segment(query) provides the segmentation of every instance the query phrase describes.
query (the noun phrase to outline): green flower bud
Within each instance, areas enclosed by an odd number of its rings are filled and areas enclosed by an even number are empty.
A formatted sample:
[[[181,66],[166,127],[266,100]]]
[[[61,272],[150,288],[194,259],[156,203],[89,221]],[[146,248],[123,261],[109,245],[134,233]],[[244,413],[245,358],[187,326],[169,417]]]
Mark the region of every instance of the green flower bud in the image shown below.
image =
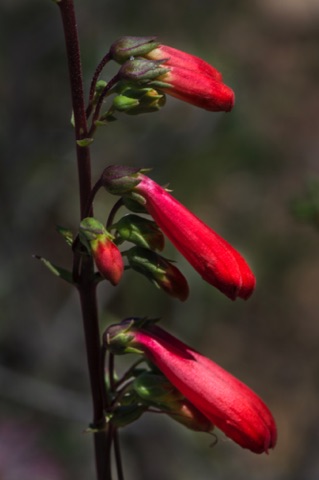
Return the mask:
[[[123,427],[139,419],[143,413],[147,410],[147,407],[140,405],[129,405],[125,406],[120,406],[115,409],[112,413],[107,416],[107,421],[111,421],[117,428]]]
[[[101,178],[101,184],[109,193],[117,195],[123,195],[132,191],[136,185],[138,185],[140,181],[138,176],[143,170],[138,168],[114,165],[110,165],[103,172]]]
[[[122,112],[126,112],[131,109],[135,107],[139,106],[139,100],[122,95],[118,95],[113,98],[113,102],[112,107],[116,110]]]
[[[141,399],[147,404],[158,408],[168,415],[174,420],[192,430],[198,431],[209,432],[213,430],[214,426],[208,418],[206,417],[177,390],[164,375],[144,372],[135,379],[133,383],[133,389]]]
[[[163,234],[155,222],[133,214],[128,214],[120,219],[117,223],[113,224],[112,227],[116,229],[121,239],[134,243],[139,246],[154,250],[162,250],[164,247],[164,236]]]
[[[142,274],[158,287],[160,288],[170,295],[184,301],[187,299],[189,293],[189,289],[187,281],[178,268],[173,265],[170,261],[150,250],[140,247],[134,247],[125,253],[131,268]]]
[[[124,36],[119,39],[113,43],[110,49],[111,54],[113,59],[119,63],[123,63],[130,58],[136,56],[141,56],[145,55],[157,47],[160,44],[154,40],[157,38],[155,36],[143,37],[128,36]]]
[[[122,255],[117,246],[112,241],[114,237],[108,232],[100,222],[93,218],[85,218],[80,225],[80,232],[79,234],[81,242],[85,245],[92,254],[97,268],[103,277],[108,280],[114,285],[118,284],[122,277],[124,269],[124,264]]]
[[[139,57],[134,59],[126,61],[119,70],[118,75],[120,79],[129,80],[135,82],[140,82],[144,83],[153,80],[170,71],[170,67],[165,67],[158,61],[152,61]]]
[[[148,372],[144,372],[136,378],[133,383],[133,389],[142,400],[156,406],[160,405],[168,407],[171,409],[183,396],[163,375]]]
[[[115,355],[121,355],[129,353],[135,353],[142,354],[143,352],[138,349],[134,348],[134,332],[130,330],[136,325],[139,325],[139,319],[131,318],[123,321],[119,324],[115,324],[108,327],[104,333],[103,338],[103,343],[105,347]]]

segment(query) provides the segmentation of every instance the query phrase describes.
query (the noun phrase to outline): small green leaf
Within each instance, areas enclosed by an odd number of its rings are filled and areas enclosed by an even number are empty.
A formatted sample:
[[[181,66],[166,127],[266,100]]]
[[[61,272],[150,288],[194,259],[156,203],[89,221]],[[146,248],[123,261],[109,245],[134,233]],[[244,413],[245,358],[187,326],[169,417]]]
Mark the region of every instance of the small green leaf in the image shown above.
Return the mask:
[[[70,230],[64,227],[60,226],[56,226],[56,229],[59,234],[63,237],[67,244],[67,245],[71,247],[73,244],[73,232]]]
[[[53,264],[48,260],[43,257],[36,255],[32,256],[41,261],[48,269],[52,273],[57,276],[69,283],[71,284],[75,283],[73,281],[72,274],[71,272],[67,270],[57,266]]]
[[[76,141],[77,145],[81,147],[85,147],[88,146],[93,143],[94,139],[92,138],[84,138],[86,139],[81,139]]]

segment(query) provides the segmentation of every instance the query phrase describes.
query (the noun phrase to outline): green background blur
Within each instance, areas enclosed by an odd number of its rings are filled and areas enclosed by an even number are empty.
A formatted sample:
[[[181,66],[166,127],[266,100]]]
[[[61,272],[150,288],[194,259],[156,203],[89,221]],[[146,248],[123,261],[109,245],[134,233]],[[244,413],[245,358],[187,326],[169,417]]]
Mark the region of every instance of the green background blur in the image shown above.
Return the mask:
[[[161,324],[232,372],[258,392],[271,408],[278,423],[279,445],[268,455],[259,456],[242,449],[217,432],[219,442],[213,449],[214,437],[187,431],[162,416],[149,414],[122,432],[126,480],[317,480],[319,476],[319,233],[314,226],[293,216],[291,206],[319,176],[319,3],[314,0],[211,1],[207,0],[162,1],[78,0],[76,4],[81,41],[86,92],[96,65],[116,38],[122,35],[157,35],[163,43],[197,54],[221,70],[226,83],[236,91],[236,105],[232,113],[210,113],[170,98],[159,113],[134,117],[122,115],[118,122],[99,130],[92,148],[94,180],[108,163],[153,167],[152,177],[161,184],[170,184],[175,196],[219,232],[246,256],[257,276],[257,289],[249,302],[232,302],[200,279],[169,244],[165,253],[176,260],[189,281],[191,294],[185,305],[170,299],[140,276],[129,271],[117,289],[100,284],[99,297],[103,323],[132,315],[164,318]],[[0,175],[2,216],[0,285],[1,305],[0,351],[0,479],[5,480],[84,480],[94,478],[91,435],[82,433],[91,420],[91,405],[82,328],[77,294],[31,257],[38,253],[67,268],[71,265],[70,251],[54,229],[57,224],[76,230],[79,216],[77,183],[68,78],[59,9],[50,0],[2,0],[0,7],[0,118],[1,166]],[[103,191],[96,198],[96,216],[103,222],[114,200]],[[102,78],[108,79],[117,69],[112,65]]]

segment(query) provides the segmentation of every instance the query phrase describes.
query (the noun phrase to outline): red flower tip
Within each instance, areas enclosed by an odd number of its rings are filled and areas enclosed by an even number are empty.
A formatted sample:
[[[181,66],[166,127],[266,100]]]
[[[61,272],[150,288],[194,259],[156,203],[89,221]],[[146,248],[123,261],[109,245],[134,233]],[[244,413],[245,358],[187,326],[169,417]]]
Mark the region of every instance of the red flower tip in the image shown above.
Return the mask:
[[[154,61],[161,62],[164,67],[170,67],[170,71],[166,73],[159,78],[162,82],[167,83],[168,87],[163,86],[162,90],[166,93],[199,107],[211,111],[229,111],[233,108],[235,99],[233,90],[222,82],[222,75],[217,69],[198,57],[165,45],[160,45],[145,55],[146,58]]]

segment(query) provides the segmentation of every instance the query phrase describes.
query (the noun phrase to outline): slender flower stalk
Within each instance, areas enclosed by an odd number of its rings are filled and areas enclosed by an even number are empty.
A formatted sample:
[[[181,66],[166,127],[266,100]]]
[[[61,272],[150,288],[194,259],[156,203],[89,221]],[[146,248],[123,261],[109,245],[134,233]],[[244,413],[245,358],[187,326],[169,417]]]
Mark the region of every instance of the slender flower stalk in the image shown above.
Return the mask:
[[[191,403],[230,438],[241,446],[250,450],[255,453],[267,452],[276,445],[277,435],[276,425],[272,415],[265,403],[247,386],[228,372],[211,360],[202,355],[161,328],[149,322],[138,328],[139,320],[129,319],[119,324],[108,328],[104,337],[108,343],[109,348],[122,349],[122,351],[143,353]]]

